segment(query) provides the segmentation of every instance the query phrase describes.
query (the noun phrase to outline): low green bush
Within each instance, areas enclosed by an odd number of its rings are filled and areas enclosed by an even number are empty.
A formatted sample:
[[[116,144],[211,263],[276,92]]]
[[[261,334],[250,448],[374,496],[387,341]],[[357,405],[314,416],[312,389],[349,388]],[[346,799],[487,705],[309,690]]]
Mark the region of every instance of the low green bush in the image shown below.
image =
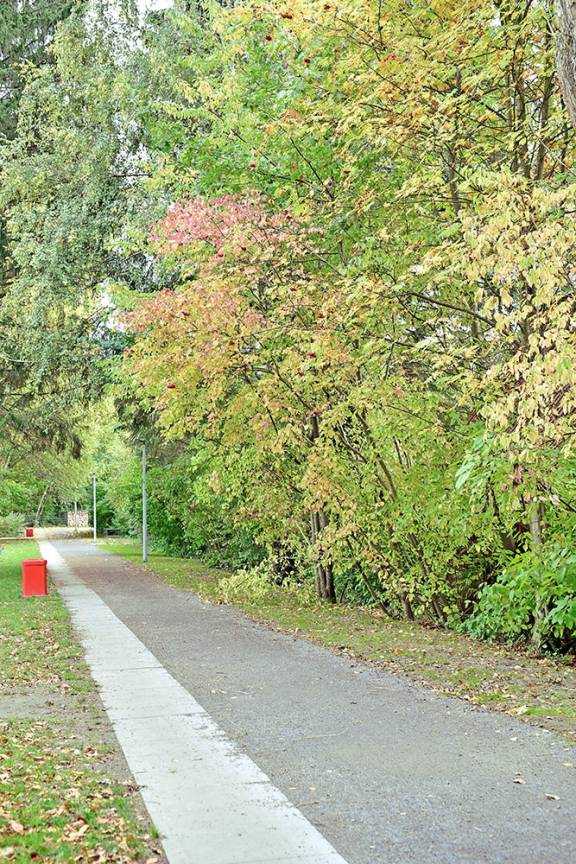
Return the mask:
[[[14,513],[10,513],[5,515],[0,515],[0,537],[17,537],[22,535],[24,531],[24,518],[22,514]]]
[[[273,560],[268,559],[249,569],[241,569],[220,581],[219,586],[226,602],[244,601],[256,603],[273,601],[281,596],[289,596],[295,598],[299,598],[301,602],[311,605],[315,602],[314,585],[311,580],[303,582],[293,578],[286,578],[279,584],[277,571]]]
[[[473,613],[463,626],[466,631],[481,638],[497,638],[520,641],[529,639],[537,645],[555,651],[576,651],[576,553],[562,546],[555,546],[548,549],[527,551],[510,562],[504,569],[493,584],[487,585],[481,590]]]

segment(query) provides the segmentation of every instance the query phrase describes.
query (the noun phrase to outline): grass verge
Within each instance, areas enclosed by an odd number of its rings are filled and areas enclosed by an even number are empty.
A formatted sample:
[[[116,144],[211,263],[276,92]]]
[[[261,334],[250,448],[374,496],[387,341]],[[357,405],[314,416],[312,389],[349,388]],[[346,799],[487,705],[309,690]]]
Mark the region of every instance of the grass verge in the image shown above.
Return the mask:
[[[35,861],[51,864],[109,864],[161,860],[152,854],[146,823],[140,818],[133,800],[134,787],[110,778],[103,769],[111,763],[111,744],[89,730],[103,722],[94,712],[102,711],[93,692],[94,686],[73,634],[67,612],[55,591],[47,597],[23,598],[21,594],[21,560],[39,555],[35,541],[6,544],[0,554],[0,860],[28,864]]]
[[[40,556],[36,541],[23,541],[6,545],[0,555],[0,687],[28,684],[42,682],[78,692],[90,687],[91,681],[82,660],[82,651],[73,638],[67,613],[58,595],[53,591],[46,597],[21,598],[21,563],[24,558]]]
[[[576,667],[573,661],[531,656],[521,649],[479,641],[455,632],[426,628],[421,625],[392,621],[378,611],[346,605],[330,606],[326,604],[303,602],[295,594],[271,587],[266,596],[256,599],[236,593],[232,603],[256,620],[291,634],[307,638],[321,645],[394,672],[402,673],[411,679],[444,694],[458,697],[478,706],[507,713],[556,732],[576,742]],[[103,548],[149,569],[172,586],[198,594],[204,600],[216,603],[230,602],[221,587],[221,580],[229,574],[206,565],[199,561],[151,554],[147,565],[142,565],[140,547],[125,541],[120,540],[103,544]]]

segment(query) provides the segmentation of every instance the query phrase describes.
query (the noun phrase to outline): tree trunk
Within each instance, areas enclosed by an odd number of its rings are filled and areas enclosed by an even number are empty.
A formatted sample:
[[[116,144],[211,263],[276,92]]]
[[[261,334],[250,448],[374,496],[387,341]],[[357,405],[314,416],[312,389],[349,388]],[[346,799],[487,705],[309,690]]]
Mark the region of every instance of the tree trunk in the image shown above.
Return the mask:
[[[530,516],[530,533],[534,547],[537,548],[541,546],[543,541],[542,534],[542,509],[540,504],[536,504],[531,511]]]
[[[323,574],[320,562],[316,559],[315,566],[315,575],[316,593],[319,598],[323,598],[324,594],[323,589]],[[310,518],[311,541],[313,550],[315,551],[318,537],[318,517],[316,512],[311,512]]]
[[[35,516],[34,523],[36,525],[38,525],[43,510],[45,499],[50,488],[50,483],[45,488],[40,500]]]
[[[558,20],[558,26],[556,56],[559,79],[567,110],[573,125],[576,127],[576,0],[556,0],[555,4]]]
[[[332,603],[336,602],[336,596],[332,563],[330,559],[322,560],[320,556],[320,537],[328,525],[328,517],[322,508],[311,513],[310,521],[312,546],[316,559],[315,567],[316,575],[316,587],[318,596]],[[319,437],[320,431],[318,415],[312,414],[310,421],[310,439],[312,443]]]
[[[336,602],[336,595],[334,583],[333,568],[331,560],[329,559],[321,564],[323,575],[324,597],[327,600],[332,603]],[[328,520],[324,510],[320,510],[318,516],[321,532],[327,528],[328,524]]]
[[[531,636],[532,644],[539,649],[542,647],[542,624],[549,611],[549,607],[539,599],[537,599]],[[536,504],[532,509],[530,515],[530,532],[534,549],[539,552],[543,543],[542,520],[542,508],[540,504]]]

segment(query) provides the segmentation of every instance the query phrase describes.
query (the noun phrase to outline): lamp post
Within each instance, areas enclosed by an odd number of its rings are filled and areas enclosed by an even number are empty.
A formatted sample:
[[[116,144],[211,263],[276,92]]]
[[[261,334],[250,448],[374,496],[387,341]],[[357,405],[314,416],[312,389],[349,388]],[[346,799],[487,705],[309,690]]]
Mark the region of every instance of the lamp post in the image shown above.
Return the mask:
[[[94,472],[92,476],[93,486],[92,490],[93,494],[93,540],[96,544],[97,538],[97,512],[96,508],[97,502],[97,486],[96,475]]]
[[[147,484],[146,480],[147,464],[146,444],[144,442],[142,448],[142,558],[143,562],[146,562],[148,557],[148,536],[147,513]]]

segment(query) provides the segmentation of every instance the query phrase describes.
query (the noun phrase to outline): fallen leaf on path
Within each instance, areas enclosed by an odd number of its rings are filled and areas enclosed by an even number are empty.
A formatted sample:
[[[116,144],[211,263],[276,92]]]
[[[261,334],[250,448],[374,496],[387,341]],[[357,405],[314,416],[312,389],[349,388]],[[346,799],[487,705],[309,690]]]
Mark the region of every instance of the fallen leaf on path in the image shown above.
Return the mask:
[[[553,793],[546,792],[545,795],[546,799],[551,800],[559,800],[559,796]]]
[[[513,779],[513,783],[521,785],[525,785],[526,783],[526,781],[521,777],[517,777]]]

